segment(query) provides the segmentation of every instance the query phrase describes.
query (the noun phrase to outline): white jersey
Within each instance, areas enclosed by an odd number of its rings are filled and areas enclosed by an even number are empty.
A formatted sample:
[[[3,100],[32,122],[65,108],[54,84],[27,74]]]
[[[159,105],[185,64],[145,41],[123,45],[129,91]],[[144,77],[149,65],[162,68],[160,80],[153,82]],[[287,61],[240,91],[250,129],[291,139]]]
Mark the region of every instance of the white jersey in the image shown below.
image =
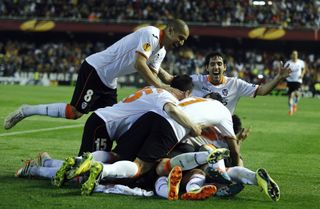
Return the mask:
[[[192,145],[197,150],[203,145],[208,144],[212,144],[217,148],[225,148],[229,149],[229,147],[227,143],[221,134],[221,132],[215,127],[209,127],[204,130],[203,131],[201,136],[194,137],[190,136],[186,136],[185,138],[181,140],[181,143],[186,143]]]
[[[289,82],[297,82],[302,83],[302,79],[301,75],[304,68],[305,68],[305,64],[303,60],[299,59],[298,58],[296,62],[294,62],[291,60],[287,61],[284,66],[289,66],[290,70],[292,71],[288,77],[285,79]]]
[[[241,79],[234,77],[224,77],[225,81],[221,84],[216,86],[209,82],[209,75],[191,75],[193,81],[194,87],[192,93],[193,96],[202,97],[212,92],[219,93],[223,98],[223,103],[229,110],[233,114],[235,110],[237,103],[241,96],[256,97],[256,92],[259,86],[255,84],[249,83]]]
[[[146,87],[129,96],[123,100],[116,104],[110,107],[101,108],[95,111],[98,116],[105,121],[107,130],[109,135],[112,140],[117,139],[130,128],[133,123],[141,116],[149,111],[152,111],[158,114],[167,119],[168,117],[166,113],[163,108],[166,103],[178,104],[179,101],[170,93],[165,90],[152,87]]]
[[[86,58],[86,60],[90,65],[94,67],[103,83],[110,88],[115,89],[117,86],[117,77],[133,73],[137,71],[134,66],[136,57],[136,53],[139,53],[146,57],[148,66],[156,72],[158,72],[161,64],[166,54],[165,48],[160,46],[161,31],[157,28],[152,26],[148,26],[140,29],[124,37],[103,51],[93,54]]]
[[[235,137],[233,126],[232,117],[230,112],[221,102],[214,100],[195,97],[189,97],[179,102],[179,106],[186,115],[193,123],[202,124],[206,126],[216,126],[220,130],[222,135],[226,136]],[[187,134],[189,130],[186,130],[183,136],[178,136],[178,139],[182,139]],[[184,127],[180,126],[175,129],[185,129]],[[183,133],[183,131],[178,131],[179,133]]]

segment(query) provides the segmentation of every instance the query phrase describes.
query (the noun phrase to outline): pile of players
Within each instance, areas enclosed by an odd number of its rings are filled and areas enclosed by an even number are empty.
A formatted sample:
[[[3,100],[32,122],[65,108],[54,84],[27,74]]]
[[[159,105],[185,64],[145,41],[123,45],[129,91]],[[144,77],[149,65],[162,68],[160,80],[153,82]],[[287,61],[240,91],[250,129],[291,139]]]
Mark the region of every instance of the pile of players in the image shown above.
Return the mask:
[[[272,81],[262,85],[254,85],[237,78],[223,76],[227,66],[223,54],[217,52],[209,53],[206,58],[204,66],[208,75],[171,75],[161,68],[161,63],[165,56],[167,50],[182,46],[189,36],[189,29],[184,21],[178,19],[170,22],[164,30],[151,26],[144,27],[126,36],[103,51],[87,57],[81,66],[73,96],[70,104],[60,103],[22,106],[7,117],[4,124],[5,129],[9,129],[25,118],[34,115],[42,115],[72,119],[80,118],[84,114],[92,112],[84,127],[81,146],[77,157],[67,157],[64,161],[52,159],[47,153],[41,153],[33,160],[26,161],[25,165],[17,171],[16,177],[39,176],[51,179],[55,186],[60,187],[69,181],[82,182],[81,194],[89,195],[93,192],[117,193],[148,196],[154,194],[150,190],[154,190],[157,195],[172,200],[177,200],[182,192],[181,199],[198,200],[216,195],[221,197],[232,196],[240,192],[246,184],[259,186],[267,196],[277,202],[280,197],[280,189],[264,168],[260,168],[254,172],[244,167],[240,154],[240,146],[250,130],[242,128],[240,119],[233,114],[240,97],[247,96],[266,95],[291,72],[289,68],[279,67],[279,72]],[[117,103],[117,77],[138,71],[149,85]]]

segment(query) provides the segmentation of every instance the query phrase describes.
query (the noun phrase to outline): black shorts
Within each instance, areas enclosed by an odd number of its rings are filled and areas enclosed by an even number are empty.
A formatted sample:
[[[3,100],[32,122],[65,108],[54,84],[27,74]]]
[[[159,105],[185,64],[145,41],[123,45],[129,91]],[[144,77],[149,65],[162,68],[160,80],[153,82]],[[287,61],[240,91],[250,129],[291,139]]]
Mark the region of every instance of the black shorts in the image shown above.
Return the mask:
[[[178,155],[185,153],[192,152],[196,152],[196,150],[194,146],[190,144],[186,143],[182,143],[180,142],[168,153],[168,157],[171,158],[172,158]]]
[[[288,91],[288,95],[290,96],[292,92],[299,90],[301,86],[301,83],[297,82],[287,82]]]
[[[120,158],[124,160],[133,160],[137,157],[144,161],[149,162],[153,162],[158,160],[167,156],[168,153],[175,145],[178,142],[175,134],[170,124],[166,119],[159,115],[153,112],[148,112],[142,116],[133,124],[129,130],[118,139],[116,148],[113,151],[119,154]]]
[[[97,73],[95,69],[85,61],[81,65],[79,70],[75,88],[70,104],[76,108],[80,112],[85,114],[92,111],[96,110],[96,109],[108,106],[112,106],[113,104],[117,103],[117,90],[108,88],[101,80]]]
[[[97,115],[94,113],[92,113],[87,120],[85,124],[82,137],[82,141],[78,155],[80,156],[85,152],[92,152],[100,150],[103,151],[111,151],[113,142],[112,142],[107,131],[105,122]]]

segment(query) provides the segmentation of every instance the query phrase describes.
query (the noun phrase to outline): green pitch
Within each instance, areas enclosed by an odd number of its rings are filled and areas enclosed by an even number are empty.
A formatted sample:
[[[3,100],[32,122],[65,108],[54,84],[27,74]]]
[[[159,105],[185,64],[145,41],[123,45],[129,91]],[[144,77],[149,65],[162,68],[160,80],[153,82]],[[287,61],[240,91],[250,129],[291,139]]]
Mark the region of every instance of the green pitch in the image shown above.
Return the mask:
[[[0,117],[1,122],[0,139],[0,208],[22,208],[26,209],[41,208],[107,208],[118,209],[183,208],[235,208],[239,209],[256,208],[319,208],[320,198],[320,151],[320,100],[307,98],[301,100],[298,111],[292,118],[287,115],[287,101],[286,97],[267,96],[254,99],[248,98],[243,98],[238,106],[237,111],[243,121],[245,127],[252,127],[252,131],[248,139],[242,145],[242,154],[246,167],[255,170],[260,167],[266,168],[279,185],[281,190],[281,198],[279,202],[275,203],[270,200],[254,186],[248,186],[236,197],[228,199],[211,198],[205,201],[178,201],[172,202],[154,197],[149,198],[115,195],[97,194],[87,197],[80,197],[80,187],[69,185],[61,189],[54,188],[48,180],[14,178],[15,171],[23,165],[21,159],[33,158],[38,152],[47,151],[54,158],[62,159],[67,156],[77,154],[81,139],[82,127],[87,117],[74,121],[44,117],[29,117],[9,131],[2,130],[2,122],[6,115],[24,103],[32,104],[58,102],[69,102],[74,88],[68,87],[44,87],[22,86],[0,86]],[[119,99],[134,91],[134,89],[123,88],[119,90]]]

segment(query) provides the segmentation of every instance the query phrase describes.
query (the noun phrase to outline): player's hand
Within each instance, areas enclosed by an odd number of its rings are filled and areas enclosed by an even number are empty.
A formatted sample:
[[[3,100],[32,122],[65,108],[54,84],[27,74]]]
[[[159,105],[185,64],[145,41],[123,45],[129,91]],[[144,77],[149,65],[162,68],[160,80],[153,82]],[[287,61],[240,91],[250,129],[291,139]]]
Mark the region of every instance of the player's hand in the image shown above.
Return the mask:
[[[241,142],[245,140],[248,136],[251,131],[251,128],[242,128],[242,129],[238,135],[237,137],[239,142]]]
[[[190,135],[196,137],[196,136],[200,136],[202,132],[202,126],[198,124],[196,124],[192,126],[190,130]]]

